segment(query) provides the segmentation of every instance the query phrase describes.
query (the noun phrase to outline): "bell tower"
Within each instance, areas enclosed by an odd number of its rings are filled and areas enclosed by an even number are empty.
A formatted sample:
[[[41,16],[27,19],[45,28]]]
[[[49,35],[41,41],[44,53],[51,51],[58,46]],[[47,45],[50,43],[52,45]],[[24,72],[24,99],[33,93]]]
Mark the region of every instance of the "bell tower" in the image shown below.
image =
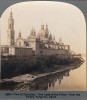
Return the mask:
[[[15,43],[15,35],[14,26],[14,22],[12,10],[11,9],[10,15],[8,21],[8,28],[7,32],[8,36],[8,45],[9,45],[13,46]]]

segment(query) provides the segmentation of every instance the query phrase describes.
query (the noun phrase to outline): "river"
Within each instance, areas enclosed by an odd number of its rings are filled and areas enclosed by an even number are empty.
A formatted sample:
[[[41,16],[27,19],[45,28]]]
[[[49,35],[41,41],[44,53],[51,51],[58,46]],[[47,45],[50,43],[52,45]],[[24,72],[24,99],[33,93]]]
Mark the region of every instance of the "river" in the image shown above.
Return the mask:
[[[84,63],[81,65],[82,66],[76,69],[71,70],[69,71],[69,75],[65,76],[64,75],[61,79],[57,79],[54,84],[52,87],[52,84],[50,88],[48,84],[48,89],[46,90],[51,91],[85,91],[86,89],[86,63]]]
[[[30,90],[40,90],[55,91],[85,91],[86,89],[86,58],[84,57],[85,62],[80,66],[77,68],[69,70],[63,71],[64,72],[54,74],[39,78],[33,81],[30,85],[29,91]]]

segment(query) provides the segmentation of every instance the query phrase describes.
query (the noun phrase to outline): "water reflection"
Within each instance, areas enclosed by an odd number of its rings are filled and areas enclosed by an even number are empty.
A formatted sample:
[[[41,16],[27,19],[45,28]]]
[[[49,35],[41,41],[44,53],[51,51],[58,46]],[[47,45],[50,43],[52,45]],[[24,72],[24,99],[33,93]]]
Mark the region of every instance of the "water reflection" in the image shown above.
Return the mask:
[[[29,84],[30,87],[29,90],[51,90],[49,89],[53,90],[54,90],[54,88],[55,84],[58,80],[59,84],[58,83],[59,87],[62,83],[63,77],[69,77],[70,70],[73,70],[81,66],[81,63],[80,65],[74,66],[73,65],[73,69],[71,66],[71,69],[60,72],[53,74],[48,75],[34,80],[34,81]]]

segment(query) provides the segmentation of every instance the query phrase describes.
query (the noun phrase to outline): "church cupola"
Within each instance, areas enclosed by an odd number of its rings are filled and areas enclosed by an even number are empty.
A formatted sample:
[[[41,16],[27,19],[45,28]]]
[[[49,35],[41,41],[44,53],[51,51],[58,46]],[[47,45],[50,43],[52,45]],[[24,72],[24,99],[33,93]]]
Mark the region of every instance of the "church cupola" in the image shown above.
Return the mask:
[[[29,37],[32,38],[36,38],[36,34],[35,29],[32,28],[31,32]]]
[[[21,32],[19,32],[19,36],[17,36],[21,38]]]
[[[62,45],[64,44],[61,37],[60,39],[59,37],[59,44]]]
[[[48,25],[46,23],[45,33],[45,37],[48,38],[49,34]]]
[[[48,25],[46,23],[46,30],[48,30]]]
[[[20,46],[21,47],[25,46],[25,42],[23,38],[22,37],[21,33],[20,31],[16,40],[16,46]]]
[[[52,36],[50,32],[49,39],[52,40]]]
[[[50,32],[49,39],[48,37],[49,42],[52,42],[52,36]]]
[[[54,35],[52,39],[55,44],[56,41],[55,36]]]
[[[22,33],[19,31],[17,39],[24,39],[22,37]]]
[[[42,40],[44,39],[45,35],[44,25],[42,23],[41,28],[38,33],[37,36],[39,38]]]
[[[43,31],[44,29],[44,25],[42,23],[41,28]]]

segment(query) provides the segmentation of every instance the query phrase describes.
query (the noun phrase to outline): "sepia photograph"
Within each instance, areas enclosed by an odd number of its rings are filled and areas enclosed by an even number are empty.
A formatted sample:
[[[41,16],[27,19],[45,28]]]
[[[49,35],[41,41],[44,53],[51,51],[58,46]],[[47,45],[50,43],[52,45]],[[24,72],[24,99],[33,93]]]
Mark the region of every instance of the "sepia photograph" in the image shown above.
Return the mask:
[[[86,91],[86,22],[85,17],[83,13],[79,8],[72,4],[64,2],[44,1],[25,1],[27,2],[22,2],[14,4],[8,7],[2,14],[0,20],[1,45],[1,71],[0,90],[5,91],[40,91],[38,90],[45,91]]]

